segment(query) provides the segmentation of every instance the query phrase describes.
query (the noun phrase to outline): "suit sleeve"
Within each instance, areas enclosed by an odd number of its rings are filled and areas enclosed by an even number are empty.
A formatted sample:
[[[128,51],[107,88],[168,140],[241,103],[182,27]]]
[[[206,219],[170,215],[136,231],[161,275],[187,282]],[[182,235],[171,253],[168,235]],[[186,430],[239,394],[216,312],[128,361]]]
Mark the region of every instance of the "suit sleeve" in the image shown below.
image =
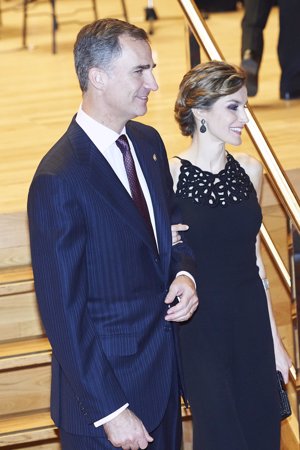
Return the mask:
[[[195,280],[196,274],[196,268],[194,255],[192,249],[188,244],[183,233],[182,235],[182,242],[172,246],[171,255],[171,261],[170,274],[171,280],[175,277],[178,272],[184,271],[190,273]],[[162,171],[161,176],[164,181],[171,224],[183,223],[181,212],[176,203],[176,200],[173,188],[173,180],[170,171],[166,151],[163,142],[159,135],[161,151],[161,163]]]
[[[87,232],[83,212],[66,181],[57,176],[41,175],[35,178],[30,189],[28,201],[28,210],[32,263],[37,297],[44,326],[55,356],[74,393],[80,408],[90,424],[118,409],[128,401],[102,349],[99,338],[97,338],[87,305],[88,290],[87,275],[87,262],[85,256],[86,234]]]

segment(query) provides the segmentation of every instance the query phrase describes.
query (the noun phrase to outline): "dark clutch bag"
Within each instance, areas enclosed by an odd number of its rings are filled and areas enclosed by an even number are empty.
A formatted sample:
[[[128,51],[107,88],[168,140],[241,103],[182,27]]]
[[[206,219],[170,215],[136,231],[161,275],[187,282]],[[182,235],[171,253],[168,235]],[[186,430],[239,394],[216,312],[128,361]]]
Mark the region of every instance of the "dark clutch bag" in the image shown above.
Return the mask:
[[[280,408],[281,420],[283,420],[291,415],[291,409],[285,384],[283,378],[281,371],[277,371],[278,392],[279,393],[280,403]]]

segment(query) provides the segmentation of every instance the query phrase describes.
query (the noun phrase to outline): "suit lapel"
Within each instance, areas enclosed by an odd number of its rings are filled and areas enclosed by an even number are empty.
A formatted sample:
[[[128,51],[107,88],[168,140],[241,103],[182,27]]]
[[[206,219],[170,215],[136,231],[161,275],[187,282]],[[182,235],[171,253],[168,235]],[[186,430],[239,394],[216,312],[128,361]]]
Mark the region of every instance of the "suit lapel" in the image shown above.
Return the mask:
[[[88,168],[87,173],[87,177],[88,181],[107,204],[114,209],[115,213],[119,216],[120,220],[125,221],[145,242],[148,246],[154,249],[154,244],[143,218],[137,209],[131,197],[105,158],[75,121],[73,121],[70,126],[68,132],[69,138],[74,149],[77,158]]]
[[[150,193],[154,213],[159,252],[162,258],[166,251],[168,253],[170,249],[170,243],[167,237],[170,233],[169,224],[169,217],[168,206],[165,201],[165,194],[162,189],[162,183],[160,179],[161,175],[157,153],[159,150],[147,140],[147,148],[145,145],[145,141],[144,136],[139,139],[136,133],[130,132],[130,128],[128,125],[127,130],[128,134],[133,144]]]

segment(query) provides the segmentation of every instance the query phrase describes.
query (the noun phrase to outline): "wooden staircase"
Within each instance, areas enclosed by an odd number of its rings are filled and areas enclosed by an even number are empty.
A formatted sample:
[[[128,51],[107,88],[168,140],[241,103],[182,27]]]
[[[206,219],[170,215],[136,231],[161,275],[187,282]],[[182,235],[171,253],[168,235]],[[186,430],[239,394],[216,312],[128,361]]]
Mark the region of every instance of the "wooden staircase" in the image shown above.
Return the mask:
[[[0,214],[0,400],[0,447],[12,450],[60,450],[58,432],[50,417],[49,409],[50,397],[50,379],[51,347],[45,335],[40,318],[34,290],[34,285],[30,257],[26,214],[22,213]],[[294,413],[293,416],[284,422],[282,428],[282,450],[299,450],[299,442],[297,417]],[[269,190],[265,189],[263,203],[266,210],[274,204],[275,200]],[[182,407],[183,429],[190,429],[190,411]],[[300,379],[297,379],[296,392],[300,391]]]
[[[0,391],[0,447],[8,449],[27,449],[60,450],[57,430],[50,417],[49,409],[50,395],[50,378],[51,348],[48,340],[45,335],[39,315],[34,289],[33,277],[28,254],[28,246],[27,223],[25,214],[16,213],[0,217],[1,240],[0,245]]]

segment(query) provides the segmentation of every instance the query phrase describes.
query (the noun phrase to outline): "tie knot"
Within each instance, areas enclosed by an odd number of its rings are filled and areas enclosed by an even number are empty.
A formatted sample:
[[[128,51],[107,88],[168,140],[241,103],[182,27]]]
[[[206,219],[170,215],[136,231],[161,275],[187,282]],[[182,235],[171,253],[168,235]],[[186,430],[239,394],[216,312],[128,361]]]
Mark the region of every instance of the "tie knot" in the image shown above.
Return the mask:
[[[126,135],[122,134],[124,135],[118,136],[120,137],[116,140],[116,144],[121,151],[123,153],[124,153],[129,150],[129,143],[127,138]]]

